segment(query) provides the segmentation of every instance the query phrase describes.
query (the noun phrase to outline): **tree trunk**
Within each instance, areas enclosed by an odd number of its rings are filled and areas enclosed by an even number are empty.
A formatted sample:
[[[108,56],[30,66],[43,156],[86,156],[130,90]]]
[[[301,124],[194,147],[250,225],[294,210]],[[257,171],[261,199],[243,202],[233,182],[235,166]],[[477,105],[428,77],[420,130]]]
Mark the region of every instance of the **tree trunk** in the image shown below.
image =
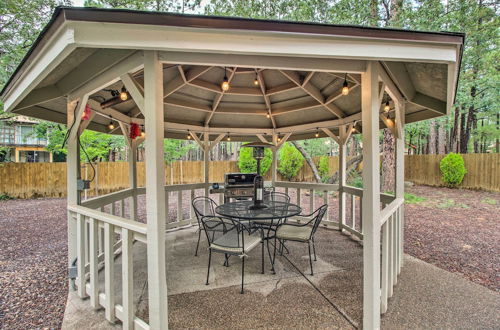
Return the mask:
[[[438,133],[437,144],[438,142],[437,153],[440,154],[445,154],[446,152],[446,131],[444,125],[444,123],[439,124]]]
[[[356,169],[362,161],[362,155],[359,155],[352,158],[346,162],[346,174],[349,173],[351,168]],[[328,179],[327,183],[329,184],[338,183],[339,179],[339,171],[337,171]]]
[[[389,191],[394,191],[395,177],[395,146],[394,148],[395,140],[393,135],[389,129],[384,129],[383,132],[384,135],[383,140],[382,178],[382,191],[386,192]]]
[[[291,144],[295,146],[295,147],[302,155],[308,164],[311,169],[313,173],[314,179],[315,177],[316,182],[320,183],[321,182],[321,178],[318,170],[312,159],[302,146],[301,146],[295,141],[291,141]]]
[[[429,128],[428,145],[428,154],[436,154],[436,124],[435,120],[431,120],[429,124]]]

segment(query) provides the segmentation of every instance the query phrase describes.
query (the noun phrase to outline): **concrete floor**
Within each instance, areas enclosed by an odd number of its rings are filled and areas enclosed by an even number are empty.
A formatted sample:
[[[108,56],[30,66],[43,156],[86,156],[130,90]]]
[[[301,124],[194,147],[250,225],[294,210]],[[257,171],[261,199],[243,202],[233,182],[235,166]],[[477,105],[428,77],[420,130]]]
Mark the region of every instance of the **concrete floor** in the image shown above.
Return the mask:
[[[232,256],[229,267],[223,267],[223,255],[213,254],[209,286],[205,285],[208,259],[206,240],[203,236],[198,257],[193,256],[198,234],[194,228],[167,233],[167,278],[169,317],[169,324],[171,329],[198,328],[216,329],[263,328],[286,329],[293,328],[361,328],[362,314],[362,246],[336,231],[321,229],[315,234],[318,259],[314,264],[315,276],[310,276],[306,244],[289,243],[290,254],[277,258],[276,265],[277,275],[272,275],[266,250],[265,274],[261,274],[261,247],[252,250],[245,264],[245,295],[240,295],[241,262]],[[405,263],[387,312],[382,318],[382,328],[391,329],[412,328],[471,328],[492,329],[500,327],[500,295],[465,279],[406,255]],[[63,323],[63,329],[90,328],[117,328],[104,321],[104,311],[93,311],[87,301],[79,299],[75,293],[70,293]],[[146,245],[137,242],[134,246],[134,297],[137,308],[137,315],[147,321]],[[120,257],[116,261],[116,282],[117,302],[121,301]]]

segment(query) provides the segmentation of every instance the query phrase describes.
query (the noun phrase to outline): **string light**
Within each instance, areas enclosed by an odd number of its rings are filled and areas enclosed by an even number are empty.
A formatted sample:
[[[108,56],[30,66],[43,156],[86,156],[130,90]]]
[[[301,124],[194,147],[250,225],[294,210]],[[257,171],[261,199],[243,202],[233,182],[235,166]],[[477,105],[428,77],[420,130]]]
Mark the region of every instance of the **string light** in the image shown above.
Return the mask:
[[[141,135],[140,133],[141,138],[145,138],[146,133],[145,132],[144,127],[142,124],[141,131]]]
[[[281,142],[281,138],[279,134],[281,133],[278,133],[277,141],[280,142]]]
[[[190,140],[192,138],[188,129],[187,139]]]
[[[257,70],[255,73],[255,77],[254,82],[253,82],[255,86],[258,86],[259,84],[258,76],[257,74]]]
[[[108,128],[109,130],[113,130],[115,128],[115,124],[114,126],[112,118],[110,115],[110,120],[111,118],[109,125],[108,123]]]
[[[388,99],[385,104],[384,109],[385,112],[389,112],[390,110],[390,104]]]
[[[267,112],[266,116],[269,120],[270,117],[270,114],[268,113]]]
[[[318,139],[320,135],[319,134],[318,127],[315,134],[316,139],[317,137]]]
[[[231,138],[228,131],[227,136],[227,141],[231,141]]]
[[[122,101],[126,101],[127,100],[129,96],[128,97],[128,93],[125,87],[123,86],[119,95],[119,96]]]
[[[230,87],[228,79],[226,72],[226,67],[224,67],[224,76],[223,81],[221,85],[221,89],[224,91],[228,91]]]
[[[346,77],[347,77],[347,73],[346,72],[345,77],[341,93],[345,96],[349,94],[349,90],[348,83]]]

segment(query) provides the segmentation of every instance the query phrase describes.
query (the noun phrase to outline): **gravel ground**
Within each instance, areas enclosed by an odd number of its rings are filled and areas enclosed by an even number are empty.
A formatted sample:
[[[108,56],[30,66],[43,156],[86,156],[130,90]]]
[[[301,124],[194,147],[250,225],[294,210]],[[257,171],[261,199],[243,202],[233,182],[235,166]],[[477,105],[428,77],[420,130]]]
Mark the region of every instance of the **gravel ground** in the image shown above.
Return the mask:
[[[66,264],[66,199],[37,199],[35,200],[20,200],[0,201],[0,329],[60,328],[64,312],[67,295]],[[416,186],[406,191],[426,199],[414,204],[406,204],[405,252],[448,271],[461,273],[470,280],[498,292],[500,287],[497,277],[500,272],[500,194],[495,193]],[[177,218],[177,208],[176,193],[169,197],[169,222]],[[338,213],[337,198],[333,195],[329,195],[330,217],[334,219]],[[186,192],[183,196],[183,216],[188,217],[190,197]],[[145,222],[145,206],[144,199],[140,197],[139,220]],[[304,193],[301,199],[305,211],[309,211],[309,197]],[[322,196],[315,196],[317,207],[323,202]],[[295,190],[289,190],[293,202],[295,199]],[[348,199],[346,210],[350,210],[350,203]],[[359,223],[359,209],[355,220]],[[348,211],[347,224],[351,221]],[[196,195],[202,194],[201,189]]]
[[[20,200],[0,201],[0,329],[60,328],[64,313],[67,295],[67,230],[65,218],[66,210],[65,199],[38,199],[36,200]]]

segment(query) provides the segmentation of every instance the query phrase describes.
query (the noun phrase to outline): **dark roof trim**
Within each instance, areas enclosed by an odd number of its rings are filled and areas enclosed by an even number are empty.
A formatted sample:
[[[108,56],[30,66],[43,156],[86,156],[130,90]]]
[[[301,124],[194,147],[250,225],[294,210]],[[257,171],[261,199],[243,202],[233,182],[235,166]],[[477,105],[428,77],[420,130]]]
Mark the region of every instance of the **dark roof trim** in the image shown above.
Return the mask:
[[[282,32],[341,36],[386,39],[393,39],[426,42],[436,42],[460,44],[464,43],[465,34],[461,33],[416,31],[388,28],[379,28],[349,25],[336,25],[305,22],[297,22],[243,18],[212,16],[178,14],[162,12],[152,12],[121,9],[83,8],[61,6],[56,8],[49,22],[42,31],[14,73],[10,78],[0,93],[0,97],[4,94],[23,71],[25,64],[29,63],[30,58],[39,52],[39,48],[64,21],[78,21],[135,24],[200,28]]]

